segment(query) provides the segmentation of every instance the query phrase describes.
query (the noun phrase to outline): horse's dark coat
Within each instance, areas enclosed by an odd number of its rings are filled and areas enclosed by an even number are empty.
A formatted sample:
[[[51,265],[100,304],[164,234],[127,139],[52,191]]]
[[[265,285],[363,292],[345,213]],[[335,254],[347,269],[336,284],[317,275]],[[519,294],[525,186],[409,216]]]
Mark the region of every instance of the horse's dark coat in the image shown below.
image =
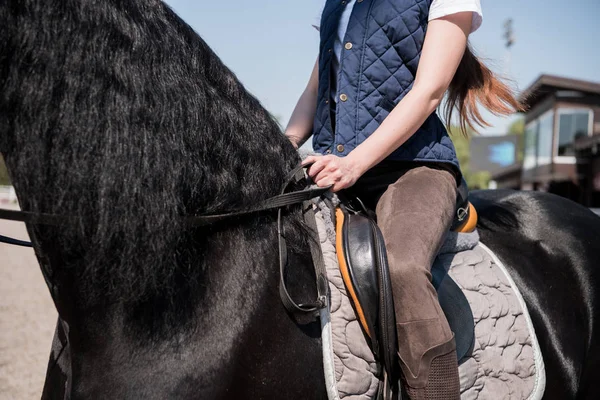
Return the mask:
[[[159,0],[4,0],[0,7],[0,145],[23,209],[79,217],[79,221],[59,227],[27,226],[60,316],[43,398],[162,399],[260,398],[313,399],[326,398],[317,325],[298,327],[285,312],[277,294],[277,261],[275,227],[272,212],[245,219],[225,227],[189,230],[181,223],[183,214],[217,212],[250,204],[275,194],[298,157],[269,115],[198,36]],[[548,375],[547,399],[600,398],[596,379],[600,352],[594,340],[598,322],[598,245],[600,219],[572,203],[542,194],[479,193],[474,196],[482,218],[481,236],[507,264],[528,301],[545,356]],[[291,280],[300,283],[295,296],[310,298],[311,271],[306,236],[296,210],[288,214],[285,232],[290,248]]]
[[[482,241],[492,249],[504,263],[521,291],[530,311],[545,361],[547,378],[545,399],[600,399],[600,349],[597,338],[600,327],[600,219],[589,210],[566,199],[537,192],[484,191],[475,193],[471,196],[480,216],[479,230]]]
[[[29,226],[29,232],[61,317],[68,329],[72,374],[72,399],[234,398],[276,398],[304,392],[308,399],[325,395],[317,325],[299,330],[283,310],[277,292],[276,229],[273,212],[241,220],[231,226],[191,230],[184,226],[181,215],[224,211],[276,195],[288,171],[299,162],[298,156],[265,109],[244,88],[201,39],[161,1],[9,0],[0,3],[0,144],[23,209],[79,217],[81,221],[59,227]],[[306,283],[295,294],[307,294],[311,280],[299,278],[311,274],[310,258],[299,216],[296,211],[287,218],[286,233],[295,279]],[[60,398],[64,385],[57,384],[51,363],[45,397]]]

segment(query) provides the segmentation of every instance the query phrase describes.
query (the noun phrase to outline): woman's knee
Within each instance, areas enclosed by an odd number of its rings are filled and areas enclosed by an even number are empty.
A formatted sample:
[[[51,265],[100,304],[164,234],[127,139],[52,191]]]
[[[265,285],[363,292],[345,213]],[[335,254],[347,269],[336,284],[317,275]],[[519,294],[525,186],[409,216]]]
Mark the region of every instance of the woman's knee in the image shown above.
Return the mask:
[[[424,285],[431,281],[431,277],[430,266],[422,262],[416,262],[412,259],[407,262],[393,262],[389,263],[389,267],[390,279],[395,282],[401,283],[403,285],[417,286]]]

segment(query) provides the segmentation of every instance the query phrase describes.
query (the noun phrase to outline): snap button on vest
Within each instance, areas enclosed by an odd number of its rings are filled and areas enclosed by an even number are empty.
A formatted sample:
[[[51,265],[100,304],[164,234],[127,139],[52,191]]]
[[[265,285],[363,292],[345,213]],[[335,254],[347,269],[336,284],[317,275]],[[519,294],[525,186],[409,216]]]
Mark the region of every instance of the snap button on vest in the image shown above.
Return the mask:
[[[340,94],[340,95],[339,99],[343,102],[346,102],[348,100],[348,96],[345,94]]]
[[[342,152],[344,151],[344,146],[342,144],[338,144],[337,147],[337,151],[341,153]]]
[[[349,50],[352,49],[353,45],[351,42],[347,42],[345,45],[345,49]]]

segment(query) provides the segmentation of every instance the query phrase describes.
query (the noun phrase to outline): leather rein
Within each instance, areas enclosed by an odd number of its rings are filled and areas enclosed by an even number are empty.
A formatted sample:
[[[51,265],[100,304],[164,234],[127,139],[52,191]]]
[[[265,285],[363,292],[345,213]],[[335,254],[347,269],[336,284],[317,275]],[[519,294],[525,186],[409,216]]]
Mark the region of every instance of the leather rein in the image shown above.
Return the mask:
[[[205,214],[193,215],[185,217],[186,226],[193,227],[209,226],[224,221],[263,211],[277,210],[277,224],[280,278],[279,283],[279,293],[282,302],[287,311],[296,317],[303,316],[312,318],[317,316],[319,310],[325,306],[328,287],[324,263],[322,254],[317,236],[310,238],[309,243],[316,277],[317,299],[310,303],[296,303],[291,297],[287,289],[284,277],[288,262],[286,240],[283,233],[283,208],[292,205],[301,204],[305,222],[313,235],[317,235],[316,222],[311,200],[319,197],[331,188],[310,187],[297,191],[285,192],[292,183],[296,183],[305,178],[304,169],[308,167],[300,165],[288,174],[280,194],[261,201],[246,209],[242,209],[220,214]],[[32,224],[51,225],[56,226],[63,225],[69,218],[61,215],[2,209],[0,207],[0,219],[22,222]],[[0,243],[28,247],[33,247],[32,243],[0,235]]]

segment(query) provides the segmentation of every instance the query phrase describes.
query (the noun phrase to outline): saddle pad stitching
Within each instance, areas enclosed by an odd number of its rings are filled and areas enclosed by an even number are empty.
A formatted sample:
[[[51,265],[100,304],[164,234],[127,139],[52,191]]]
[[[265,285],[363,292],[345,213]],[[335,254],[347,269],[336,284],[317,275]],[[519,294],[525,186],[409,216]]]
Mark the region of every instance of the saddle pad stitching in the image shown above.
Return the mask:
[[[536,398],[535,392],[541,390],[539,386],[539,366],[543,361],[536,352],[532,340],[534,334],[525,317],[527,310],[517,296],[516,286],[506,279],[507,272],[500,267],[483,247],[478,248],[480,241],[477,245],[470,247],[471,251],[460,246],[461,250],[454,252],[444,252],[440,261],[450,263],[449,276],[453,278],[465,293],[471,305],[473,300],[477,304],[473,314],[476,319],[475,334],[475,346],[472,356],[460,365],[461,387],[461,398],[471,400],[478,399],[482,400],[512,398],[522,400]],[[504,326],[511,331],[520,316],[522,326],[519,332],[526,332],[530,354],[529,361],[530,374],[523,381],[519,373],[504,370],[505,366],[516,367],[516,364],[494,364],[489,357],[497,357],[510,363],[512,359],[494,354],[496,339],[509,336],[497,336],[496,323],[512,315],[514,318],[510,326]],[[503,296],[495,307],[477,299],[468,293],[478,294],[489,300],[499,300],[493,297],[496,291]],[[530,378],[530,386],[526,394],[521,391],[521,396],[515,397],[511,388],[525,389],[520,383],[524,383]],[[506,385],[511,381],[500,377],[506,373],[519,378],[518,386]],[[505,385],[507,390],[502,396],[492,388],[499,383]],[[502,354],[509,347],[500,346]],[[489,326],[490,317],[493,325]]]
[[[484,244],[480,242],[479,245],[492,259],[502,272],[511,286],[522,309],[527,326],[531,333],[531,337],[532,347],[535,353],[534,362],[537,373],[535,379],[534,389],[527,400],[541,400],[544,394],[546,382],[545,367],[543,362],[543,358],[532,321],[526,304],[522,296],[520,291],[504,265],[492,251]]]
[[[322,330],[322,347],[324,368],[326,385],[327,392],[329,400],[340,400],[339,394],[337,388],[335,374],[334,358],[332,340],[332,333],[330,317],[330,304],[328,296],[326,302],[326,307],[320,310],[320,318]]]

